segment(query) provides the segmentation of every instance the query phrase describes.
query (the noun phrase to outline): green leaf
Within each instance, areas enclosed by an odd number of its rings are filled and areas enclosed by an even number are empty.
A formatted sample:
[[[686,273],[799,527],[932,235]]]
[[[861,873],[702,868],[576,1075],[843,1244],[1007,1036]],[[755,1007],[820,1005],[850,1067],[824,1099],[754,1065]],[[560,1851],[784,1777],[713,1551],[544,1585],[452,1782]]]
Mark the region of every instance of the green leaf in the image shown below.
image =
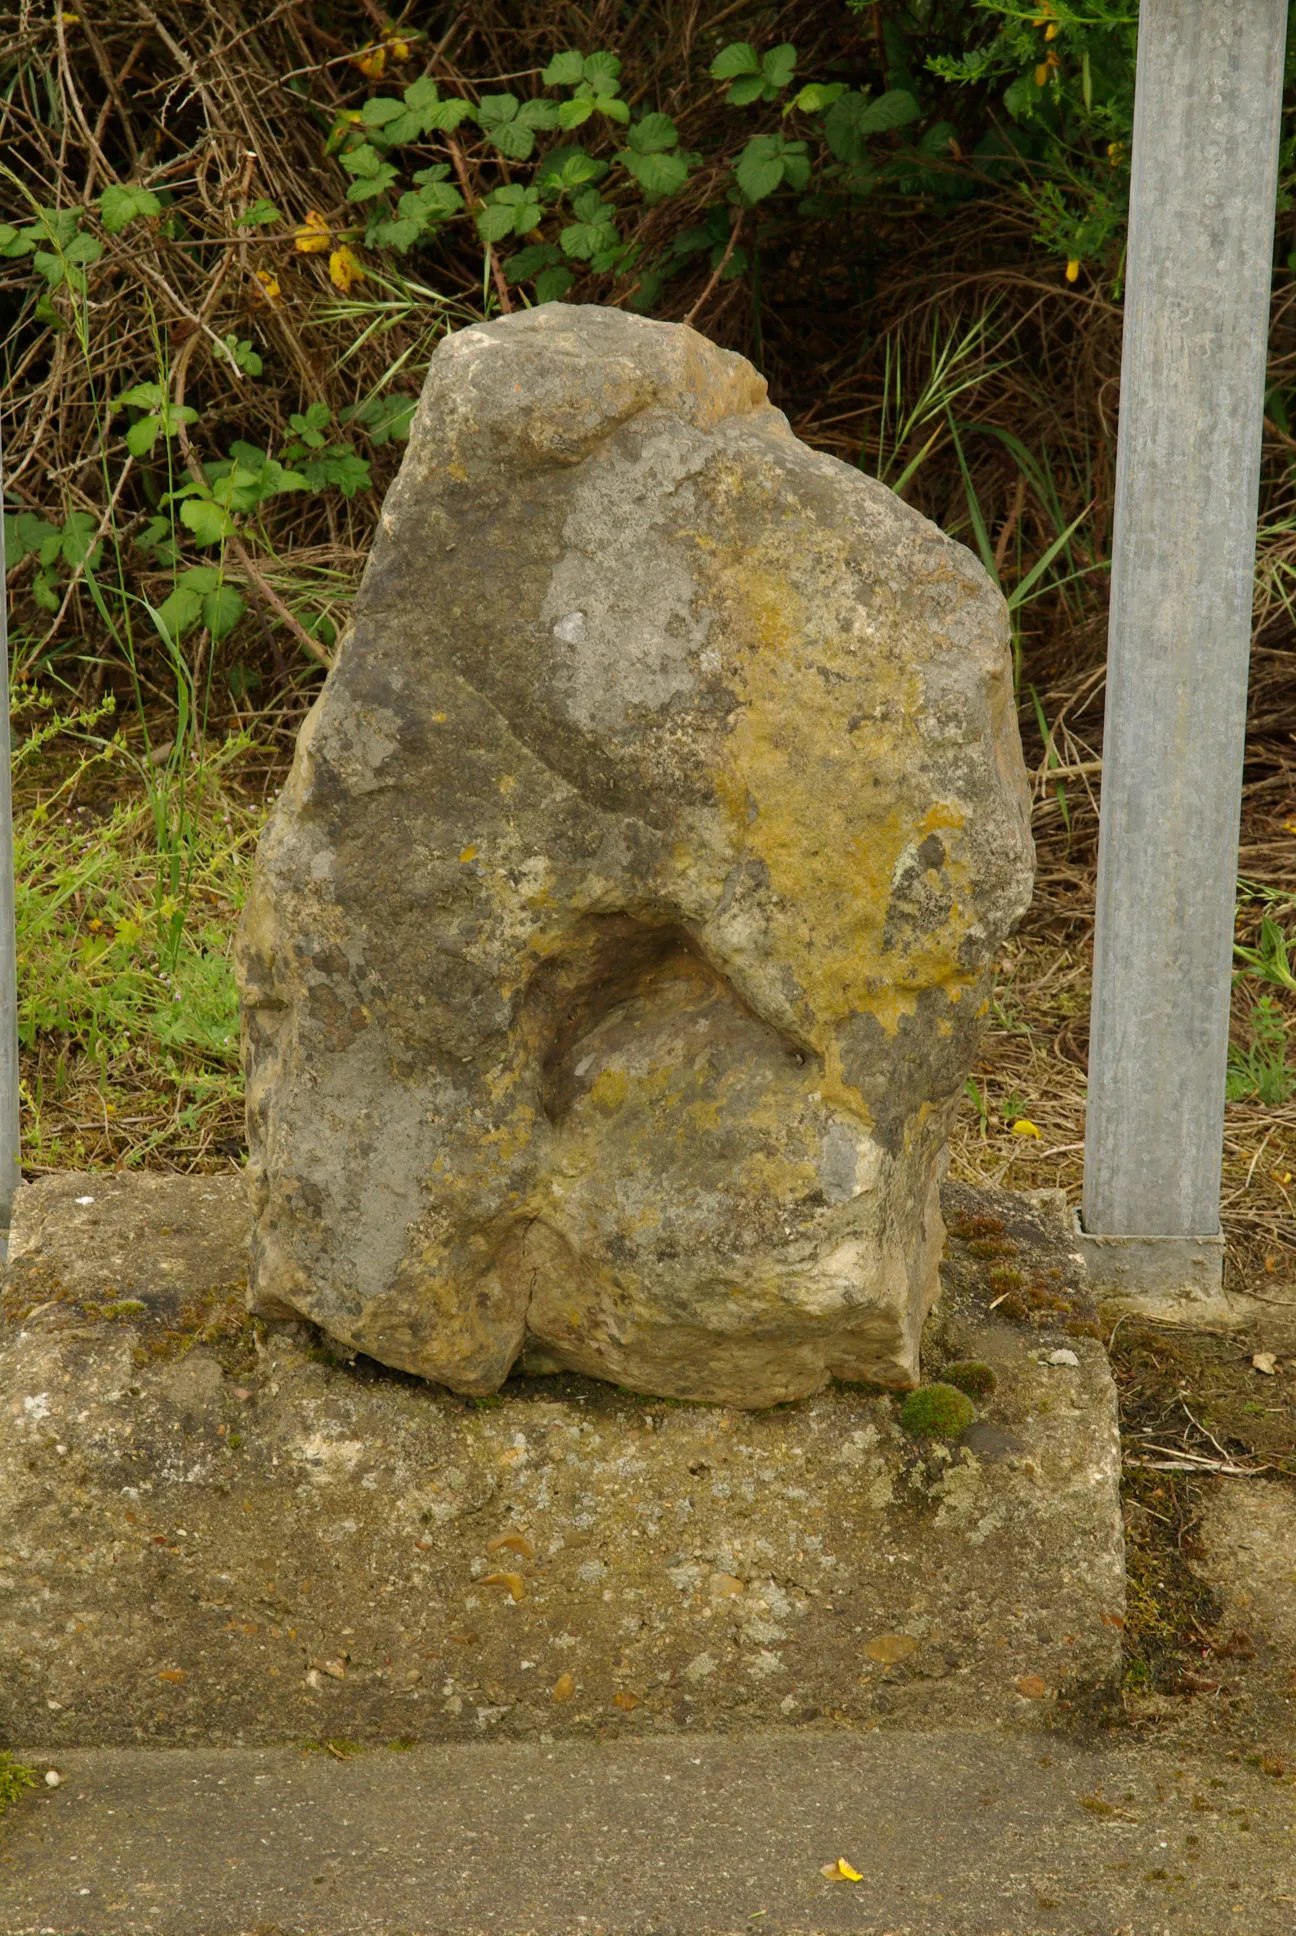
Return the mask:
[[[561,129],[568,131],[579,126],[592,117],[595,110],[595,102],[591,96],[571,98],[559,104],[558,115],[558,124]]]
[[[540,162],[534,180],[535,187],[543,193],[569,192],[586,184],[600,180],[607,172],[608,164],[591,156],[581,147],[551,149]]]
[[[928,159],[945,159],[949,154],[951,141],[957,132],[951,122],[941,121],[924,131],[916,144],[916,152]]]
[[[472,103],[461,98],[452,97],[422,111],[421,120],[424,132],[453,131],[466,119],[473,118],[475,112]]]
[[[534,187],[510,184],[493,190],[477,214],[476,223],[479,234],[484,241],[493,242],[512,234],[523,235],[537,227],[544,214]]]
[[[480,238],[487,243],[498,241],[513,233],[514,225],[514,211],[504,206],[486,204],[479,209],[475,218],[475,225]]]
[[[372,97],[365,102],[361,110],[361,119],[364,126],[372,128],[382,128],[403,116],[407,111],[407,102],[391,97]]]
[[[656,198],[675,194],[687,183],[690,165],[688,157],[676,154],[658,153],[634,153],[628,150],[621,150],[616,157],[639,183],[646,195]]]
[[[4,519],[4,548],[9,569],[28,555],[39,554],[44,543],[53,538],[56,548],[61,536],[58,529],[35,513],[26,512],[13,516],[6,515]]]
[[[152,556],[159,565],[174,565],[177,558],[174,542],[174,528],[171,519],[153,515],[142,533],[136,533],[133,542],[138,549]]]
[[[56,613],[60,605],[60,598],[55,587],[55,583],[45,571],[39,571],[33,581],[32,592],[36,602],[41,608],[51,613]]]
[[[79,230],[81,215],[79,209],[44,206],[38,210],[35,227],[47,238],[53,248],[64,250]]]
[[[391,248],[403,254],[421,239],[424,224],[416,217],[405,216],[389,217],[375,211],[367,225],[365,233],[366,246],[374,249]]]
[[[892,89],[868,103],[860,117],[859,124],[861,132],[870,133],[886,132],[908,125],[920,116],[921,108],[913,95],[905,89]]]
[[[143,417],[128,427],[125,436],[125,440],[128,451],[136,457],[142,457],[152,450],[162,430],[162,418],[156,414]]]
[[[755,203],[764,199],[786,181],[793,188],[804,188],[809,176],[809,162],[805,142],[789,142],[776,133],[754,136],[747,144],[735,165],[735,177],[748,202]]]
[[[404,393],[394,392],[384,396],[371,398],[367,403],[341,411],[340,420],[345,423],[356,422],[365,426],[372,443],[378,448],[393,439],[403,441],[408,439],[412,419],[417,406],[417,399]]]
[[[371,179],[361,179],[353,182],[347,191],[347,202],[358,203],[374,199],[385,193],[396,179],[398,170],[389,164],[383,164],[383,171],[379,177]]]
[[[130,406],[155,409],[161,407],[166,400],[167,392],[159,382],[148,381],[134,386],[117,398],[114,407]]]
[[[774,91],[782,91],[792,80],[797,62],[797,51],[795,45],[784,43],[768,51],[762,60],[762,72],[766,83]]]
[[[559,244],[565,256],[583,260],[591,260],[602,251],[616,246],[621,241],[612,210],[594,188],[579,190],[571,200],[577,219],[560,231]]]
[[[546,241],[529,245],[513,252],[508,258],[504,266],[505,279],[511,284],[530,280],[545,268],[561,264],[561,251]]]
[[[362,143],[341,154],[339,158],[342,167],[355,178],[376,179],[384,167],[391,167],[382,161],[378,151],[370,143]]]
[[[716,80],[730,80],[740,76],[761,74],[761,62],[754,47],[749,42],[730,43],[716,55],[709,68],[710,77]]]
[[[233,531],[233,520],[227,511],[208,497],[193,496],[186,499],[180,506],[180,518],[199,545],[215,545],[220,543]]]
[[[541,79],[545,86],[576,86],[584,77],[584,58],[579,52],[568,50],[556,54],[542,72]]]
[[[96,565],[102,548],[101,544],[95,544],[92,553],[91,546],[99,521],[89,513],[75,510],[66,519],[62,532],[60,549],[63,562],[73,568],[85,562],[92,568]]]
[[[154,616],[169,643],[176,644],[200,617],[203,601],[198,592],[181,581],[159,607],[155,608]]]
[[[540,304],[561,299],[569,291],[575,280],[574,272],[563,265],[545,269],[535,280],[534,288],[536,301]]]
[[[844,92],[830,107],[823,123],[824,135],[833,156],[850,166],[862,166],[869,160],[868,137],[902,127],[918,117],[921,111],[912,94],[902,89],[894,89],[872,100],[857,92]]]
[[[316,455],[301,458],[301,470],[304,484],[313,491],[336,487],[348,500],[361,490],[369,488],[372,482],[370,465],[349,446],[330,445]],[[289,446],[289,454],[295,454],[294,447]]]
[[[511,94],[483,95],[478,108],[479,121],[483,131],[493,127],[510,123],[517,118],[521,105],[519,99]]]
[[[610,95],[600,95],[595,98],[594,103],[595,109],[609,119],[623,125],[628,125],[631,120],[631,112],[627,103]]]
[[[169,438],[177,434],[179,425],[197,422],[200,414],[190,406],[175,406],[160,384],[146,383],[136,386],[117,399],[117,406],[153,407],[151,413],[128,427],[125,439],[128,450],[137,457],[146,455],[152,449],[161,434]]]
[[[103,253],[103,244],[96,238],[86,233],[79,233],[71,239],[64,251],[65,260],[69,263],[87,266],[99,260]]]
[[[652,154],[677,148],[679,138],[675,123],[670,116],[663,113],[649,113],[631,127],[626,137],[628,147],[639,154]]]
[[[221,585],[206,594],[202,601],[202,620],[210,632],[214,642],[218,642],[234,629],[246,611],[246,601],[232,585]]]
[[[99,213],[101,222],[108,234],[118,234],[131,222],[142,217],[151,218],[161,214],[163,205],[158,196],[151,191],[138,185],[111,184],[104,189],[99,199]]]
[[[508,95],[485,95],[479,104],[478,115],[479,124],[486,139],[509,159],[524,160],[533,152],[535,139],[533,125],[519,114],[522,106],[516,96]]]
[[[800,89],[789,104],[785,112],[796,110],[809,113],[818,113],[830,107],[846,90],[843,83],[810,83]]]
[[[1038,91],[1030,74],[1023,74],[1013,81],[1005,91],[1003,98],[1003,105],[1014,120],[1031,119],[1037,104]]]
[[[416,223],[418,235],[426,234],[442,222],[456,215],[463,208],[463,198],[459,190],[452,184],[440,181],[427,183],[415,191],[409,191],[400,197],[398,208],[402,220]]]
[[[619,80],[622,64],[617,55],[605,50],[590,53],[583,63],[583,75],[585,80],[593,85],[597,95],[612,95],[619,92]]]
[[[735,81],[728,90],[727,99],[731,105],[739,107],[747,105],[753,101],[769,97],[769,92],[763,79],[759,76],[741,78]]]
[[[62,256],[45,251],[37,250],[33,256],[33,266],[45,279],[51,292],[60,287],[65,279],[65,270]]]
[[[268,225],[275,223],[282,223],[284,219],[280,210],[274,203],[265,198],[258,198],[250,206],[247,211],[237,219],[236,227]]]
[[[535,98],[523,102],[517,118],[519,123],[536,130],[547,130],[555,128],[558,124],[558,104],[542,98]]]
[[[240,339],[232,332],[222,338],[223,343],[239,369],[250,376],[257,377],[263,373],[263,359],[254,347],[250,339]]]

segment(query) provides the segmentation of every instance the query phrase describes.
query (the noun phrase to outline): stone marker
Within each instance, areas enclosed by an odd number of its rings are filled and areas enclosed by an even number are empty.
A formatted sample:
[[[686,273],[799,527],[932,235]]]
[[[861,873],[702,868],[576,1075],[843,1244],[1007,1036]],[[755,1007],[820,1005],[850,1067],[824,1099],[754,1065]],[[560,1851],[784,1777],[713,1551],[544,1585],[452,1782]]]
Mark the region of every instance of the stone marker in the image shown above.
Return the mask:
[[[972,1058],[997,946],[1028,903],[1032,853],[1003,602],[973,558],[878,483],[798,442],[750,366],[684,327],[556,304],[454,334],[438,348],[347,634],[263,841],[240,944],[254,1205],[253,1309],[307,1317],[364,1353],[469,1394],[495,1391],[512,1368],[576,1370],[678,1398],[767,1406],[844,1378],[910,1385],[943,1237],[937,1192],[950,1120]]]

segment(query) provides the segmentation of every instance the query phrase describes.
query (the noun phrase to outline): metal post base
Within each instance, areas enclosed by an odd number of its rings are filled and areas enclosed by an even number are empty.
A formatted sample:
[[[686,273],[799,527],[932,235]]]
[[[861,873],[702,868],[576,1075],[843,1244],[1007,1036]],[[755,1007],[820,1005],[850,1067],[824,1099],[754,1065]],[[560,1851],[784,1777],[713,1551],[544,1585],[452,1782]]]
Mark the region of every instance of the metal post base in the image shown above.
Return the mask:
[[[1078,1213],[1074,1217],[1075,1237],[1085,1260],[1087,1274],[1101,1306],[1189,1326],[1235,1326],[1248,1320],[1243,1299],[1236,1304],[1225,1297],[1222,1284],[1224,1236],[1098,1236],[1083,1231]]]

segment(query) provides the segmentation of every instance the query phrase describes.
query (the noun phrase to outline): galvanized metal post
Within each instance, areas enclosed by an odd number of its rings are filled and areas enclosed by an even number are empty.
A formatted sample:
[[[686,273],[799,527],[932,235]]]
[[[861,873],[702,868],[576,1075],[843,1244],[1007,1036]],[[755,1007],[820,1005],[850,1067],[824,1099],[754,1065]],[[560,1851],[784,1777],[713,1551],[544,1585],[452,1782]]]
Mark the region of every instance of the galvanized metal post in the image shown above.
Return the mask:
[[[1236,870],[1287,0],[1141,0],[1116,495],[1082,1235],[1090,1269],[1101,1289],[1187,1319],[1219,1305],[1222,1256],[1219,1207]]]
[[[9,721],[9,661],[7,635],[7,598],[3,526],[0,521],[0,661],[4,671],[3,703],[0,707],[0,1264],[6,1256],[13,1201],[20,1178],[19,1054],[18,1049],[14,862]],[[0,499],[2,503],[3,459],[0,450]]]

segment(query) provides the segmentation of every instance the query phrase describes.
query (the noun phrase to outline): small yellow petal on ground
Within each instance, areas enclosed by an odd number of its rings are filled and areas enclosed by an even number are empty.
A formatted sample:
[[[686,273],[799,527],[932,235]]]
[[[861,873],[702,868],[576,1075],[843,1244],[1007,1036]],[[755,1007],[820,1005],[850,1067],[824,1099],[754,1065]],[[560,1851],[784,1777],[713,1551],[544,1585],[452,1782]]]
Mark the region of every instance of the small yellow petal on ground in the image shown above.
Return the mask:
[[[340,293],[347,294],[355,281],[364,280],[365,272],[358,258],[350,248],[344,245],[330,254],[328,267],[330,280]]]
[[[321,253],[328,250],[331,238],[330,226],[319,210],[307,210],[303,223],[294,233],[294,249],[301,253]]]
[[[1035,1123],[1028,1118],[1020,1117],[1015,1120],[1011,1126],[1011,1133],[1017,1137],[1041,1139],[1041,1132]]]

